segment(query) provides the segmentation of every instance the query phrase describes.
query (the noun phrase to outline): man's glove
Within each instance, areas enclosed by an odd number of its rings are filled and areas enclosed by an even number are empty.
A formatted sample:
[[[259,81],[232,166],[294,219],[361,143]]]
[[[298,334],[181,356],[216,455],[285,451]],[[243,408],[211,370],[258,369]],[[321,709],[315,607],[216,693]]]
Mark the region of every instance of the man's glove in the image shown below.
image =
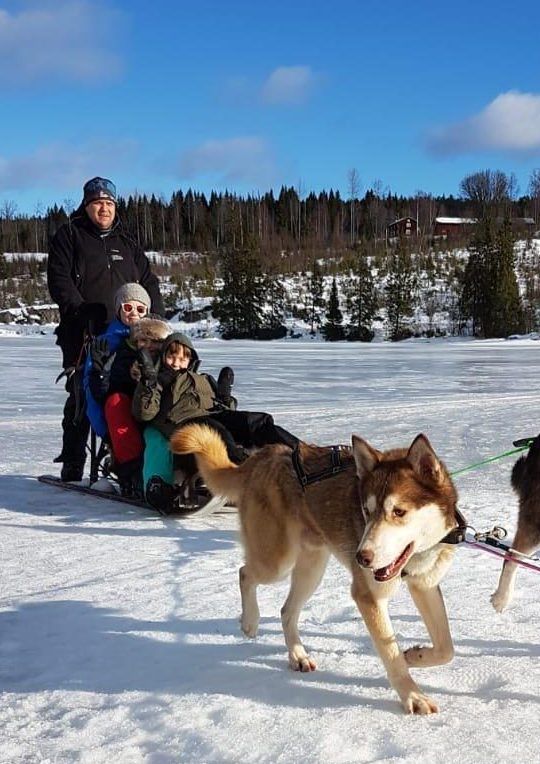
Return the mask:
[[[88,329],[93,334],[95,334],[102,330],[106,324],[107,318],[107,309],[103,303],[91,302],[84,302],[76,309],[76,316],[83,327]]]
[[[146,349],[141,349],[138,353],[138,358],[141,371],[141,381],[148,386],[154,386],[157,384],[158,376],[158,370],[160,363],[159,358],[155,365],[150,352]]]
[[[98,371],[103,371],[106,364],[112,355],[108,342],[105,338],[97,338],[91,343],[90,351],[93,367]]]

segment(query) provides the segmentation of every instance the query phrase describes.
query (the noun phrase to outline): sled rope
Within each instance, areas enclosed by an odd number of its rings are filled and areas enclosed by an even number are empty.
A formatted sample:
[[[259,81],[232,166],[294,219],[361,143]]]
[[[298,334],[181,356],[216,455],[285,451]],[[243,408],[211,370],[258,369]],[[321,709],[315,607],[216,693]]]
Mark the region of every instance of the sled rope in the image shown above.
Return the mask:
[[[519,447],[491,457],[449,473],[452,476],[459,475],[473,470],[479,467],[516,454],[528,449],[532,443],[534,439],[526,439],[526,444]]]
[[[500,526],[496,526],[487,532],[479,532],[473,527],[469,525],[463,516],[456,509],[456,516],[457,526],[443,539],[441,543],[464,544],[473,547],[533,571],[540,572],[540,557],[527,555],[516,550],[501,541],[508,535],[506,529]],[[536,438],[523,438],[513,442],[515,448],[450,473],[453,476],[465,473],[479,467],[521,452],[530,448]]]
[[[470,538],[465,537],[463,542],[468,545],[476,548],[515,564],[540,573],[540,557],[525,554],[514,549],[507,544],[502,543],[501,539],[506,537],[507,533],[506,529],[496,525],[491,531],[483,533],[477,532],[470,526],[467,527],[475,534]]]

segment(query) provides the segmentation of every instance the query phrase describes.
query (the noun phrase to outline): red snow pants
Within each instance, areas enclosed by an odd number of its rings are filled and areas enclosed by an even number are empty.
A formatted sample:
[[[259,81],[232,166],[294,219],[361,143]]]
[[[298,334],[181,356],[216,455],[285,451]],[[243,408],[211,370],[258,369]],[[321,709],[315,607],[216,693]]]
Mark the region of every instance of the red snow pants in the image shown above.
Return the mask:
[[[130,397],[122,393],[113,393],[106,400],[104,410],[113,454],[116,461],[121,464],[140,457],[144,449],[144,444],[139,426],[133,417],[131,411],[132,402]]]

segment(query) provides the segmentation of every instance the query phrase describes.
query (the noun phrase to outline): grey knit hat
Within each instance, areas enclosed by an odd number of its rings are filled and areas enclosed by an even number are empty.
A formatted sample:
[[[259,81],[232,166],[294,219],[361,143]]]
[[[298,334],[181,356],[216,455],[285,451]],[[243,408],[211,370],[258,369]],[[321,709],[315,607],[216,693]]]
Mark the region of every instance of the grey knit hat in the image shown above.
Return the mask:
[[[149,312],[151,305],[151,299],[147,291],[139,284],[135,282],[131,282],[123,285],[119,288],[115,294],[114,301],[115,314],[118,315],[122,305],[131,301],[137,301],[145,305]]]

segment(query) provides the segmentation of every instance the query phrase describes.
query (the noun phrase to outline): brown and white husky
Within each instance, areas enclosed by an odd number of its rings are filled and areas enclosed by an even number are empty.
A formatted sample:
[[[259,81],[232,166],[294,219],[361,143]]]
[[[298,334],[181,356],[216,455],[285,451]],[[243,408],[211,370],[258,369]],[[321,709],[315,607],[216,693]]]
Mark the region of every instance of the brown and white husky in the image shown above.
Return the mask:
[[[436,703],[415,684],[408,668],[444,664],[453,658],[453,646],[443,598],[438,585],[452,560],[454,547],[440,542],[456,524],[456,491],[443,463],[439,460],[426,437],[419,434],[408,448],[380,452],[358,436],[352,436],[352,448],[342,449],[342,472],[302,488],[290,449],[282,445],[267,445],[238,466],[230,462],[223,442],[215,432],[195,423],[177,430],[170,441],[174,453],[195,453],[200,473],[212,493],[227,496],[239,509],[245,563],[239,572],[242,604],[241,627],[245,634],[254,638],[258,630],[259,614],[256,592],[258,584],[269,584],[290,574],[291,584],[281,617],[291,668],[311,672],[317,666],[302,644],[298,629],[299,612],[320,583],[331,553],[351,571],[353,598],[367,626],[390,681],[408,713],[429,714],[438,711]],[[399,648],[386,605],[403,576],[431,637],[432,647],[411,647],[405,653]],[[298,451],[302,469],[321,474],[328,464],[330,449],[301,444]]]
[[[517,528],[512,548],[521,553],[529,555],[540,548],[540,437],[536,437],[527,455],[520,457],[513,467],[511,478],[511,484],[519,498],[519,504]],[[518,565],[507,558],[504,563],[499,580],[498,587],[491,597],[492,606],[499,612],[503,612],[510,603],[513,597]]]

